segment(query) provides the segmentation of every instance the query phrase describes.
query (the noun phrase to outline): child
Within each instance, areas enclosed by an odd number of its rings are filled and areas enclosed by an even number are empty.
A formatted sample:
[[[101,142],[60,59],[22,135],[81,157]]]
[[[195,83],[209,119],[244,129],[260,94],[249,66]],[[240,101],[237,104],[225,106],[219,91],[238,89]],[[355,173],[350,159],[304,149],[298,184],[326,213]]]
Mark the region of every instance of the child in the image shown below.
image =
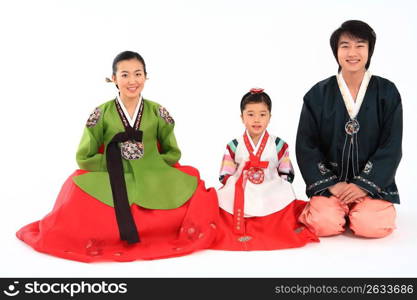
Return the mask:
[[[57,199],[53,211],[41,220],[25,226],[17,232],[17,237],[38,251],[69,259],[87,262],[106,260],[127,261],[138,259],[153,259],[183,255],[208,247],[214,240],[218,210],[217,197],[214,189],[206,190],[197,170],[191,167],[179,166],[180,152],[174,134],[174,120],[165,108],[154,102],[144,99],[142,95],[147,73],[144,59],[136,52],[125,51],[116,56],[113,63],[113,72],[112,79],[119,91],[116,98],[101,105],[94,110],[87,122],[76,157],[81,170],[77,170],[65,183]]]
[[[399,196],[395,180],[395,174],[401,158],[402,126],[402,111],[401,98],[395,85],[388,80],[378,76],[371,75],[368,70],[376,41],[376,34],[369,25],[361,21],[345,21],[331,36],[330,42],[333,53],[339,65],[339,73],[318,83],[305,95],[297,135],[297,158],[300,169],[307,186],[306,193],[312,199],[299,219],[319,236],[331,236],[344,232],[347,217],[351,229],[355,235],[370,238],[380,238],[389,235],[395,228],[395,209],[392,203],[399,203]]]
[[[220,208],[220,219],[217,238],[211,249],[238,250],[269,250],[296,247],[300,247],[311,241],[317,241],[316,236],[296,220],[306,203],[296,199],[291,184],[294,174],[289,156],[288,145],[280,138],[270,135],[266,129],[269,123],[272,103],[269,96],[261,89],[251,89],[243,98],[241,102],[241,117],[246,129],[245,133],[240,137],[228,143],[221,167],[220,180],[224,186],[218,190],[218,196]]]

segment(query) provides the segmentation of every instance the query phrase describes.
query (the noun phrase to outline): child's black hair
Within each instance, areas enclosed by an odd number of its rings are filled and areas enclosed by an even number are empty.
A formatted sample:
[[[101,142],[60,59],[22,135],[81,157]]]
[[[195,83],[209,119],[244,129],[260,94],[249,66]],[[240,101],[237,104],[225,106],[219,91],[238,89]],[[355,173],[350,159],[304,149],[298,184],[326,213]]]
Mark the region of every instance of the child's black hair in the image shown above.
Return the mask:
[[[341,35],[346,34],[349,36],[362,39],[368,42],[368,60],[365,67],[367,69],[369,68],[371,60],[373,54],[376,41],[376,35],[373,29],[366,23],[362,21],[356,20],[350,20],[344,22],[340,27],[333,32],[330,38],[330,45],[337,62],[339,64],[338,59],[338,46]],[[341,70],[341,66],[339,65],[339,71]]]
[[[252,89],[252,90],[245,94],[242,99],[240,105],[240,109],[242,114],[247,104],[252,103],[263,103],[267,105],[269,112],[271,112],[272,106],[272,102],[268,94],[266,93],[261,89]]]

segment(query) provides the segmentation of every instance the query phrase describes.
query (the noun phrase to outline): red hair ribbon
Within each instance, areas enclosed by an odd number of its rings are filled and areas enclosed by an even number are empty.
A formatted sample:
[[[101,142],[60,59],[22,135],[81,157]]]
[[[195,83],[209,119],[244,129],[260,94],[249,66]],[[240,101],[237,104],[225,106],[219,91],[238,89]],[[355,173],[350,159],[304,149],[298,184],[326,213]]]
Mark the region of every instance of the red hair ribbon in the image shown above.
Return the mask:
[[[250,88],[250,93],[252,94],[256,94],[263,93],[264,91],[264,89],[262,88],[252,88],[251,90]]]

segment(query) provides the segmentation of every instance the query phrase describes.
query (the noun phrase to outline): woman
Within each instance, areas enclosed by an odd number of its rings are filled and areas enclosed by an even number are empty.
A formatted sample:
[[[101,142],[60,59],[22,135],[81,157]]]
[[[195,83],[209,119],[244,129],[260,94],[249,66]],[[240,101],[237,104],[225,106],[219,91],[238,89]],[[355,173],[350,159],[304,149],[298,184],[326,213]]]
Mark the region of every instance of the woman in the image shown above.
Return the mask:
[[[180,152],[174,134],[174,120],[165,108],[156,103],[143,98],[142,93],[147,75],[145,62],[138,53],[126,51],[116,56],[113,62],[113,72],[112,79],[119,91],[119,95],[114,99],[103,104],[96,108],[89,118],[76,155],[80,169],[70,176],[62,188],[52,212],[41,220],[25,226],[17,232],[17,237],[39,251],[65,258],[87,262],[106,260],[125,261],[140,259],[153,259],[183,255],[210,246],[215,237],[218,212],[217,196],[214,189],[206,190],[197,170],[191,167],[179,166]]]

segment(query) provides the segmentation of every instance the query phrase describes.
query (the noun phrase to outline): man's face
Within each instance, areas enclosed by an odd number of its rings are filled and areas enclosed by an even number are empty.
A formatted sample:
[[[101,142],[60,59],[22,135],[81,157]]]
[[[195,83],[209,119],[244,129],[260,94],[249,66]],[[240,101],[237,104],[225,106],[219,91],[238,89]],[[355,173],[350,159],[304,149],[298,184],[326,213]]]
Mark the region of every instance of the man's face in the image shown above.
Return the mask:
[[[345,34],[342,34],[339,40],[338,45],[338,53],[337,51],[339,65],[340,65],[343,72],[352,72],[365,71],[365,67],[368,61],[369,51],[369,45],[368,41]]]

